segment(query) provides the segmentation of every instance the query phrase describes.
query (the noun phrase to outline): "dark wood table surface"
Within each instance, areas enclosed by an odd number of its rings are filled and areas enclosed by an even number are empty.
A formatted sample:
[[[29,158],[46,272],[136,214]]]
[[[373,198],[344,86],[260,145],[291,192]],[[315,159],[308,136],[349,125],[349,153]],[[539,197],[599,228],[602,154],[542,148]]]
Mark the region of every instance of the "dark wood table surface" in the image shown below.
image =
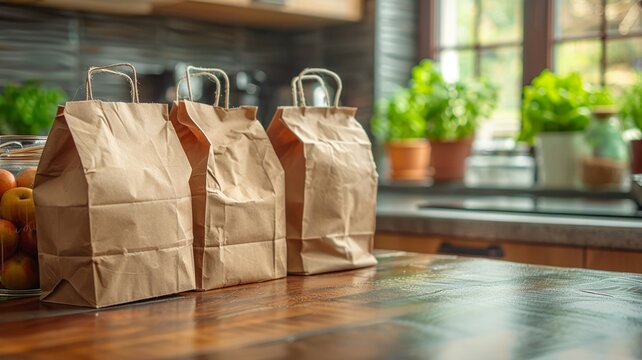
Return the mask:
[[[445,359],[567,358],[572,359],[614,358],[642,359],[642,275],[524,265],[498,261],[390,252],[378,253],[379,266],[360,270],[305,277],[295,276],[280,280],[205,292],[192,292],[160,299],[98,310],[40,303],[36,298],[0,301],[0,359],[29,357],[46,359],[91,358],[117,359],[126,358],[146,359],[150,358],[293,359],[311,358],[348,359],[394,358]]]

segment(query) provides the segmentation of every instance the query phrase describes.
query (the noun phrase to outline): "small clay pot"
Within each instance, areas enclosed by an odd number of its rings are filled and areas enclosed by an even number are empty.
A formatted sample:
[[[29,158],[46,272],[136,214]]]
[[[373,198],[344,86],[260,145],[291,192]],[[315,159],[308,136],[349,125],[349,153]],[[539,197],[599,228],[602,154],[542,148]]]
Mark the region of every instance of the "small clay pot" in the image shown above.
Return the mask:
[[[435,181],[452,181],[463,180],[465,173],[465,160],[470,155],[473,137],[472,136],[459,140],[447,141],[430,140],[431,148],[431,163],[433,170],[433,177]]]
[[[390,175],[393,180],[425,180],[428,176],[428,168],[430,156],[430,143],[425,139],[408,139],[406,140],[395,140],[386,142],[386,147],[388,154],[390,166]]]

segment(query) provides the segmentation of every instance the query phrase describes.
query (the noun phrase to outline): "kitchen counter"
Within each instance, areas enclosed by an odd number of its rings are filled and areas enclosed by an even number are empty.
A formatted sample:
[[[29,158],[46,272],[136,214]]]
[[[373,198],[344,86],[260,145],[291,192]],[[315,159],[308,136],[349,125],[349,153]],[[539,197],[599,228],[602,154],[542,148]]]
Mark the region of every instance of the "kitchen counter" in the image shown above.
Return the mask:
[[[377,231],[414,234],[450,236],[454,237],[506,241],[565,245],[634,250],[642,250],[642,219],[622,216],[617,216],[618,212],[628,211],[633,205],[632,201],[614,209],[616,216],[583,216],[570,214],[542,214],[523,212],[489,211],[480,211],[450,208],[440,208],[420,207],[432,199],[446,199],[454,197],[453,191],[444,191],[442,195],[437,191],[425,192],[387,187],[380,187],[378,196],[377,217]],[[514,206],[519,199],[505,197],[498,199]],[[472,192],[458,196],[474,198]],[[598,198],[594,203],[601,204]]]
[[[396,252],[378,252],[378,267],[306,277],[292,276],[284,279],[205,292],[191,292],[150,301],[97,310],[41,303],[34,298],[0,302],[0,358],[24,357],[62,359],[71,357],[132,358],[208,357],[230,359],[322,358],[353,359],[388,358],[448,359],[471,358],[639,358],[642,354],[642,275],[526,265],[500,261]]]

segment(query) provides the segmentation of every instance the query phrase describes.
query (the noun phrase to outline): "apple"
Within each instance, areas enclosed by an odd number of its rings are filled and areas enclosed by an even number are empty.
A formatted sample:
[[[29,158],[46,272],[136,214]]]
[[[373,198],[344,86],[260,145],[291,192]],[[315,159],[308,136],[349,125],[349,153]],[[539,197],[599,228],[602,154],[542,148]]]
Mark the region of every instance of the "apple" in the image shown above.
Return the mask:
[[[17,185],[16,180],[13,174],[10,172],[4,169],[0,169],[0,197],[7,191],[10,189],[15,188]]]
[[[24,290],[37,288],[39,284],[38,269],[37,262],[26,254],[18,253],[16,255],[4,261],[0,275],[0,280],[7,289],[16,290]]]
[[[33,193],[32,189],[24,187],[16,187],[5,192],[0,201],[0,212],[3,218],[10,221],[19,226],[23,226],[32,225],[35,220],[35,207],[33,199]]]
[[[33,188],[33,186],[36,174],[37,168],[35,167],[24,168],[21,172],[20,171],[16,177],[16,181],[17,187],[22,187]]]
[[[15,252],[17,248],[18,242],[18,233],[16,227],[9,221],[0,219],[0,259],[7,259],[12,256]]]
[[[37,240],[36,227],[28,225],[20,231],[20,239],[19,243],[20,249],[29,255],[34,257],[38,256],[37,244]]]

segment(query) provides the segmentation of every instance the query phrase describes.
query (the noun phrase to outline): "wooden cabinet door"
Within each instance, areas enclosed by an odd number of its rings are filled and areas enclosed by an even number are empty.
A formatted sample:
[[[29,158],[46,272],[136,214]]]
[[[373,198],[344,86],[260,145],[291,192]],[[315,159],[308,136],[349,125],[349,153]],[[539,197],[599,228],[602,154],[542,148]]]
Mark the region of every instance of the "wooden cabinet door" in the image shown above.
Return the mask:
[[[232,0],[174,0],[174,2],[165,4],[161,3],[154,7],[154,13],[171,16],[181,16],[227,24],[277,28],[301,28],[325,25],[344,22],[356,22],[362,18],[363,10],[362,0],[286,0],[282,1]]]
[[[309,16],[326,17],[324,18],[348,21],[357,21],[361,19],[362,11],[362,5],[361,0],[326,0],[322,1],[314,0],[285,0],[284,10],[288,12]]]
[[[458,239],[446,237],[416,235],[393,233],[376,233],[375,238],[375,248],[408,251],[435,254],[451,254],[455,255],[480,257],[534,264],[569,267],[584,267],[584,248],[547,244],[537,244],[517,242],[498,242],[486,240],[480,240]]]
[[[642,273],[642,252],[618,250],[591,248],[587,248],[586,253],[586,268],[603,270],[629,272]]]

